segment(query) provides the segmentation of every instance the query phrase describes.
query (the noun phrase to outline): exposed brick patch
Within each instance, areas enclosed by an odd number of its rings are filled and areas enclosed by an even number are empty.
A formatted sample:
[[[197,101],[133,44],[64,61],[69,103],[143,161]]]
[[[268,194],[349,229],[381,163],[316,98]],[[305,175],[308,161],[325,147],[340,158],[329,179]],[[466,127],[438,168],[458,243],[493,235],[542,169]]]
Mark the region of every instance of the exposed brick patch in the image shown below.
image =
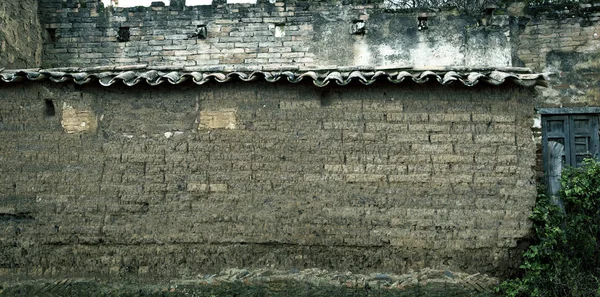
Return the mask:
[[[76,109],[71,106],[65,102],[62,108],[62,115],[61,124],[64,129],[67,133],[78,133],[95,132],[97,127],[97,118],[93,111],[89,110],[84,110]]]
[[[225,110],[213,111],[200,111],[200,117],[199,129],[217,129],[221,128],[228,129],[236,129],[236,111],[233,109],[223,109]]]

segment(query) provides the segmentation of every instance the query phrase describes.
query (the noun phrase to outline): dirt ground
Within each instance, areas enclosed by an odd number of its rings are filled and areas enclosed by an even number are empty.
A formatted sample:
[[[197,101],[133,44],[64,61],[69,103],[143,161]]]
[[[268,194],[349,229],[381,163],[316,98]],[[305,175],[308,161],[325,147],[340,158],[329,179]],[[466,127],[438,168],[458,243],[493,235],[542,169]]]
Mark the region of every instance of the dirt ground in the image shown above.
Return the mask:
[[[373,296],[382,297],[391,296],[400,297],[409,296],[413,297],[426,296],[430,297],[443,296],[486,297],[493,296],[492,289],[498,280],[483,275],[469,275],[444,271],[430,270],[404,275],[371,274],[367,275],[333,272],[316,269],[309,269],[301,271],[276,271],[265,269],[259,270],[229,269],[214,275],[202,275],[195,279],[151,282],[137,281],[110,281],[70,278],[58,280],[26,280],[1,284],[0,296],[203,296],[209,297],[224,296],[322,296],[343,297]]]

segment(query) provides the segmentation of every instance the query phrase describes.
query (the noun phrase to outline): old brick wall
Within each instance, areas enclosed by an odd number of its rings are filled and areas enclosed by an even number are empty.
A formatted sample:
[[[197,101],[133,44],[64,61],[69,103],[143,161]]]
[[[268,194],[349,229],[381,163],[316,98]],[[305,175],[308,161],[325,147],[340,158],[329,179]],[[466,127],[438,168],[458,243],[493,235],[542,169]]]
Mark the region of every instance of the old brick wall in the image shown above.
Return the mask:
[[[526,66],[537,72],[544,72],[553,73],[551,82],[548,88],[538,88],[539,103],[535,107],[571,107],[600,106],[600,51],[600,4],[557,5],[524,10],[525,6],[514,7],[510,11],[521,26],[514,39],[516,52],[515,66]],[[543,158],[541,132],[541,119],[539,114],[532,124],[537,141],[537,170],[539,182],[544,182]]]
[[[328,67],[335,65],[391,66],[389,65],[497,67],[511,66],[511,46],[509,35],[508,16],[496,15],[493,27],[477,27],[477,18],[458,16],[454,11],[428,13],[428,30],[418,31],[417,12],[408,13],[389,11],[377,4],[345,5],[338,1],[281,1],[272,3],[262,0],[255,4],[227,4],[223,1],[215,1],[209,6],[186,6],[175,0],[167,7],[104,8],[98,0],[76,1],[47,0],[41,3],[40,12],[43,28],[53,32],[55,37],[44,45],[44,67],[81,67],[105,65],[147,64],[152,66],[187,67],[211,65],[258,67]],[[351,29],[358,22],[365,22],[365,34],[351,35]],[[203,26],[207,30],[206,38],[189,37]]]
[[[275,267],[279,269],[318,267],[332,270],[405,272],[428,267],[503,275],[518,264],[520,241],[527,236],[530,226],[528,217],[535,198],[533,166],[535,145],[531,140],[530,118],[533,112],[532,90],[506,85],[495,87],[481,85],[470,87],[413,84],[316,88],[310,84],[214,83],[200,87],[193,85],[137,87],[60,84],[49,83],[5,84],[0,90],[0,98],[11,98],[0,105],[0,272],[5,279],[26,276],[167,277],[193,276],[229,267]]]
[[[22,1],[0,1],[0,68],[28,68],[39,67],[42,63],[42,31],[38,17],[38,0],[24,0]]]
[[[600,106],[600,89],[597,84],[600,80],[599,56],[600,44],[600,4],[584,4],[573,6],[551,6],[519,13],[523,27],[518,37],[518,57],[523,65],[539,72],[555,72],[554,80],[550,88],[539,91],[545,102],[542,106],[550,107],[567,106]]]

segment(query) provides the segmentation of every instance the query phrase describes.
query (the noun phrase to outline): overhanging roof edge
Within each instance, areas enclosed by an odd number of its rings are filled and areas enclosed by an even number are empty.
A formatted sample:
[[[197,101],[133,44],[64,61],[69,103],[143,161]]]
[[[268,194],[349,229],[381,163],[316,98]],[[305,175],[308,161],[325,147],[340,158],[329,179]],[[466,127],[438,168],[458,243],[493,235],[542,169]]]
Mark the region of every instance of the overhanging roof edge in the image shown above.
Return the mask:
[[[275,82],[283,79],[293,83],[299,82],[306,79],[311,80],[317,86],[323,87],[333,82],[339,85],[346,85],[354,81],[358,81],[366,85],[372,84],[377,80],[387,80],[393,83],[400,83],[404,81],[412,81],[418,83],[423,83],[434,80],[443,85],[459,82],[466,86],[473,86],[482,81],[489,84],[498,85],[508,82],[527,87],[537,86],[547,86],[549,73],[533,73],[528,68],[518,67],[501,67],[495,68],[487,67],[477,68],[457,66],[453,67],[398,67],[330,66],[317,68],[299,67],[244,66],[236,67],[224,65],[210,66],[174,67],[137,65],[125,66],[104,66],[81,68],[70,67],[64,68],[34,69],[0,69],[0,81],[7,83],[18,82],[25,80],[36,81],[49,79],[54,82],[74,81],[79,84],[85,84],[97,80],[102,86],[110,86],[120,82],[126,85],[131,86],[144,82],[152,86],[167,82],[174,85],[190,80],[199,85],[210,81],[225,82],[237,79],[244,81],[253,81],[261,78],[269,82]]]

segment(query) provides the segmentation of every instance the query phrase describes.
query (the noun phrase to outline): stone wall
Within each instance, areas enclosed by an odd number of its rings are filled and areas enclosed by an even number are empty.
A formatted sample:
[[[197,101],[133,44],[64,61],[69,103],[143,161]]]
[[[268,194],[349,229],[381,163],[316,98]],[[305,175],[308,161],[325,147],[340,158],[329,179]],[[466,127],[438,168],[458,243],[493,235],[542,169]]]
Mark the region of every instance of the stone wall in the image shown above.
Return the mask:
[[[426,267],[504,275],[519,264],[520,242],[530,231],[529,215],[536,193],[533,170],[535,145],[531,140],[532,90],[506,84],[496,88],[480,84],[474,87],[381,83],[374,87],[355,85],[318,89],[307,83],[213,83],[199,87],[193,84],[155,87],[98,86],[31,82],[5,85],[0,89],[0,98],[11,98],[0,105],[0,275],[4,278],[80,276],[109,277],[181,277],[213,272],[230,267],[273,267],[279,269],[318,267],[332,270],[405,272]]]
[[[511,66],[511,48],[508,15],[495,16],[488,27],[478,27],[476,18],[460,16],[454,11],[420,14],[416,12],[402,12],[390,11],[376,4],[344,5],[339,1],[287,1],[270,3],[262,0],[257,4],[226,4],[221,0],[207,6],[185,6],[176,1],[165,7],[103,8],[97,0],[77,1],[43,1],[40,11],[44,28],[54,33],[54,38],[44,46],[44,67],[55,67],[139,64],[174,67],[208,65],[228,65],[257,67],[306,66],[325,67],[335,65],[389,66],[397,64],[413,66],[439,66],[498,67]],[[418,30],[418,16],[427,18],[427,30]]]
[[[0,68],[31,68],[40,66],[42,63],[42,41],[41,28],[37,13],[38,13],[38,0],[25,0],[21,1],[0,1]]]

